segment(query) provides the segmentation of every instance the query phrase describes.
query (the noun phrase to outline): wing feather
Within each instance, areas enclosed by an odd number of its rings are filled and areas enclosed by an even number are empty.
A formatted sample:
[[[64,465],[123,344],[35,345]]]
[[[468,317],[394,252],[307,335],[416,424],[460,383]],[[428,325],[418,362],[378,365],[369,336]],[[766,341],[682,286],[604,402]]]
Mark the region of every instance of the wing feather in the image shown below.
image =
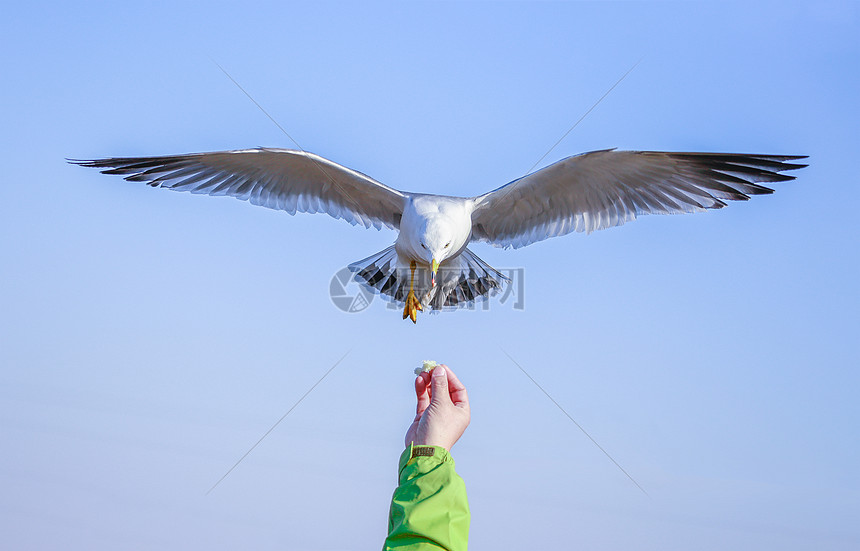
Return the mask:
[[[786,162],[806,158],[801,156],[707,153],[687,153],[601,150],[570,157],[474,199],[472,240],[488,242],[497,246],[518,248],[534,242],[575,231],[589,232],[623,224],[641,215],[689,213],[725,207],[727,201],[748,200],[750,196],[773,193],[772,189],[761,184],[787,181],[795,178],[780,172],[802,168],[808,165]]]
[[[264,207],[285,211],[291,214],[298,212],[323,212],[335,218],[341,218],[354,225],[358,224],[369,227],[398,229],[406,197],[404,193],[384,185],[363,174],[308,152],[283,149],[257,148],[244,150],[155,157],[124,157],[95,160],[72,160],[77,165],[102,169],[102,173],[121,175],[128,181],[145,183],[151,186],[208,195],[227,195]]]

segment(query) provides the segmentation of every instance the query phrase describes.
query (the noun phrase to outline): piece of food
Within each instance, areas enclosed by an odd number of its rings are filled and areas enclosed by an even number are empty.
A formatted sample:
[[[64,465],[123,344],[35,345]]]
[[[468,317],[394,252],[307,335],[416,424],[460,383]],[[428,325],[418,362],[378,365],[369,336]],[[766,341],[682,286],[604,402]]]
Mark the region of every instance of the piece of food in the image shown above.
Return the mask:
[[[430,360],[425,360],[422,367],[416,368],[414,371],[416,375],[420,375],[422,373],[427,372],[431,372],[436,366],[440,365],[438,362]]]

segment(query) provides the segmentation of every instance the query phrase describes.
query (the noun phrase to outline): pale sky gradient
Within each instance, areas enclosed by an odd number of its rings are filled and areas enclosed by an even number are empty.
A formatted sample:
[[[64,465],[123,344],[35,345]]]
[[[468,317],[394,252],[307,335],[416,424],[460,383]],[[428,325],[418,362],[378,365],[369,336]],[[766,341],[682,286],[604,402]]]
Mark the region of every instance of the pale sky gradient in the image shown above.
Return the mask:
[[[470,391],[474,421],[453,452],[472,505],[472,549],[709,550],[841,550],[860,547],[858,290],[857,153],[860,149],[860,8],[857,3],[385,3],[86,3],[35,2],[7,7],[0,22],[3,177],[0,181],[0,548],[20,550],[164,549],[363,550],[381,547],[403,434],[412,416],[412,369],[428,358],[451,364]],[[303,147],[403,190],[477,195],[521,176],[625,71],[644,55],[644,61],[542,163],[600,148],[807,154],[810,166],[770,195],[701,215],[649,217],[589,236],[569,235],[511,252],[476,244],[474,251],[497,268],[525,268],[525,309],[493,301],[489,310],[423,315],[415,327],[376,299],[363,313],[343,314],[329,300],[329,284],[336,271],[391,244],[394,232],[359,229],[323,215],[288,215],[232,200],[155,190],[65,163],[65,158],[155,155],[292,144],[212,63],[221,63]],[[352,350],[342,364],[209,496],[203,494],[338,358]],[[502,346],[651,494],[648,499],[505,357]]]

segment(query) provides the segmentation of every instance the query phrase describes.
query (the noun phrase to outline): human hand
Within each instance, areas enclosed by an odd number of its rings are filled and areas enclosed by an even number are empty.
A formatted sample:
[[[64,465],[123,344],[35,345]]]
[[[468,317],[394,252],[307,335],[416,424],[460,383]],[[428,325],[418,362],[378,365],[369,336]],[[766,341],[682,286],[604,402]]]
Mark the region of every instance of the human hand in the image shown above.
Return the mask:
[[[442,446],[449,451],[462,435],[470,421],[470,408],[466,389],[450,368],[443,364],[433,369],[432,373],[423,372],[414,380],[417,399],[416,417],[406,433],[405,444]]]

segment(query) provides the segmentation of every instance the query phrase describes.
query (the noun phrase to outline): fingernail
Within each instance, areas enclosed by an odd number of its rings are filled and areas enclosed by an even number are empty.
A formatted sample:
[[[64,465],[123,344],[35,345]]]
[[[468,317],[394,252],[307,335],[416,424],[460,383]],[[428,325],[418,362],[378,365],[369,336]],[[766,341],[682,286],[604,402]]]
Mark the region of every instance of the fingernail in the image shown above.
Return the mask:
[[[439,376],[445,376],[446,372],[444,366],[441,366],[441,365],[434,368],[433,375],[434,377]]]

